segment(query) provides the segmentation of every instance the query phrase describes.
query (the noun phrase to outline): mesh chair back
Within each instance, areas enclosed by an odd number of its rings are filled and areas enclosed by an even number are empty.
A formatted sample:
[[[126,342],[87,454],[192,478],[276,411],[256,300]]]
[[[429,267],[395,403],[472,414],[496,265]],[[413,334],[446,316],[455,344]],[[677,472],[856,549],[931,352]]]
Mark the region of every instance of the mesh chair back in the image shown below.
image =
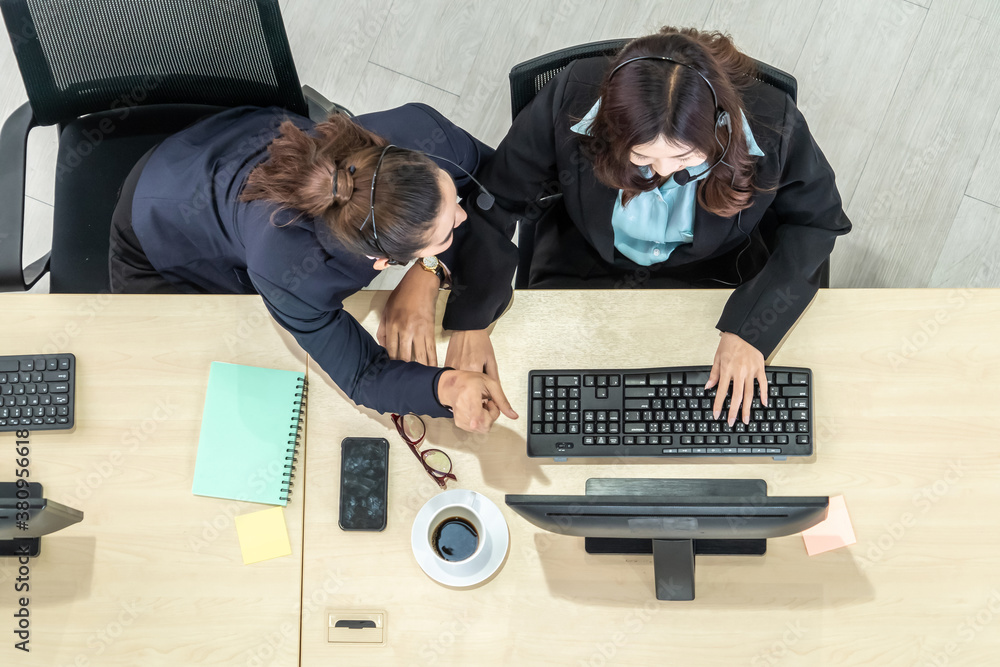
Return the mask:
[[[512,115],[513,120],[545,85],[574,60],[601,56],[613,58],[631,39],[618,39],[583,44],[542,55],[514,66],[509,73]],[[754,78],[781,90],[790,96],[793,102],[797,102],[797,82],[793,76],[779,69],[756,60],[756,70]]]
[[[777,68],[757,60],[755,60],[756,68],[754,78],[764,83],[766,83],[786,93],[792,99],[793,103],[797,103],[797,81],[793,76]]]
[[[289,48],[277,0],[0,0],[0,5],[36,119],[42,125],[65,122],[92,112],[142,105],[187,103],[223,106],[276,105],[304,115],[308,113]]]
[[[539,91],[563,69],[575,60],[600,56],[614,57],[630,39],[618,39],[590,43],[567,48],[554,52],[542,55],[514,66],[509,73],[512,115],[512,120],[526,107]]]

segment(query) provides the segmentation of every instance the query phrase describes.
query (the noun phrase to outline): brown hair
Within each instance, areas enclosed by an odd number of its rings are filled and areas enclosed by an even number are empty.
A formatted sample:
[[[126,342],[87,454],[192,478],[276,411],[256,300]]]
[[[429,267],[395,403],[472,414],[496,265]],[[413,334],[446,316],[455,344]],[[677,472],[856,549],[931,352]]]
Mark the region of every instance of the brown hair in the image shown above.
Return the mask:
[[[640,193],[662,185],[667,180],[654,172],[647,179],[629,159],[634,146],[653,142],[661,135],[672,142],[684,144],[706,154],[709,167],[721,157],[728,138],[729,146],[724,162],[716,165],[705,179],[697,182],[697,202],[707,211],[723,217],[729,217],[748,207],[754,190],[754,162],[747,146],[741,118],[742,90],[752,83],[751,77],[756,70],[755,61],[737,50],[728,37],[718,32],[702,32],[692,28],[681,29],[665,26],[656,34],[638,38],[628,43],[613,61],[601,86],[601,105],[590,128],[590,136],[579,137],[583,148],[593,164],[595,175],[604,185],[623,190],[622,205]],[[716,108],[711,89],[700,76],[699,72],[710,81],[718,99],[719,107],[730,115],[730,137],[725,127],[719,127],[716,140]],[[661,60],[641,60],[624,66],[609,80],[612,69],[626,60],[640,56],[666,56],[693,67],[696,71]]]
[[[279,128],[280,134],[268,146],[269,157],[253,169],[240,196],[241,201],[266,200],[278,204],[280,209],[294,209],[323,223],[345,247],[360,254],[382,257],[386,255],[399,262],[408,262],[426,245],[434,221],[440,212],[442,195],[438,176],[439,168],[420,152],[393,148],[386,152],[378,171],[374,203],[378,238],[376,242],[370,217],[370,195],[373,175],[386,141],[356,124],[344,115],[335,115],[315,126],[314,134],[308,134],[286,119]]]

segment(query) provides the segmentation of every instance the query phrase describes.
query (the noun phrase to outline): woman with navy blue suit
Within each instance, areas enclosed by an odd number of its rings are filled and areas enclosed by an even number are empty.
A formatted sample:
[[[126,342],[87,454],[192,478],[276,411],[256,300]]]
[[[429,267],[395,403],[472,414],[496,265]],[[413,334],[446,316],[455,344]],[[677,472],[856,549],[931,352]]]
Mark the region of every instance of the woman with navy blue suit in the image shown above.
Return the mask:
[[[342,306],[343,299],[364,287],[386,266],[437,255],[447,262],[455,233],[466,217],[456,195],[472,186],[466,173],[475,171],[489,149],[427,106],[414,104],[352,120],[338,115],[318,124],[278,108],[236,108],[210,116],[163,141],[141,159],[125,182],[112,225],[110,267],[113,292],[259,293],[274,319],[286,328],[353,401],[380,411],[453,417],[463,429],[486,432],[500,413],[516,418],[497,381],[483,373],[446,369],[391,357]],[[436,291],[441,269],[421,264],[411,269],[433,275]],[[423,152],[441,155],[443,170]]]

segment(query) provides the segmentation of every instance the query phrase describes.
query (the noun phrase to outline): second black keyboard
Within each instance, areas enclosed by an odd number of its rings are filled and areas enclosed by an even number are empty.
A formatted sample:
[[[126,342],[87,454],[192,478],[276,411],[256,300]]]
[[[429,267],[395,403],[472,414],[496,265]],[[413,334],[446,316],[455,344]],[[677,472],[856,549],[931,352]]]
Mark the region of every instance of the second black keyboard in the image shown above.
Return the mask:
[[[71,353],[30,355],[0,356],[0,431],[71,429],[74,425],[75,391],[75,356]]]
[[[811,369],[773,366],[765,368],[768,382],[768,406],[763,406],[756,383],[749,424],[742,423],[742,408],[734,425],[728,425],[729,395],[719,419],[712,418],[716,388],[705,390],[711,366],[690,366],[639,369],[587,370],[538,370],[529,372],[530,422],[528,426],[527,448],[529,456],[557,458],[603,456],[679,457],[696,456],[769,456],[781,459],[788,456],[810,456],[813,451],[813,405],[812,374]]]

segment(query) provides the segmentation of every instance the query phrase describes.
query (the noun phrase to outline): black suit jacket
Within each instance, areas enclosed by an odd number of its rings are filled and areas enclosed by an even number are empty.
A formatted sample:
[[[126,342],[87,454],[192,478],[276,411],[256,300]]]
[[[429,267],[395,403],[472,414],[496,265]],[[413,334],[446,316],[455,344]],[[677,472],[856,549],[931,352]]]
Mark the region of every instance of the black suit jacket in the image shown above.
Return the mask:
[[[459,262],[474,263],[455,266],[463,289],[450,298],[445,326],[460,329],[481,328],[500,315],[510,297],[510,281],[517,263],[517,252],[511,240],[518,219],[540,220],[530,282],[533,287],[593,286],[608,287],[742,284],[732,293],[716,326],[722,331],[736,333],[768,356],[817,293],[820,267],[829,256],[836,238],[852,228],[843,210],[832,169],[813,139],[803,117],[787,94],[756,81],[744,93],[744,109],[756,141],[766,155],[757,159],[755,183],[766,189],[753,195],[752,205],[738,216],[723,219],[697,206],[693,242],[676,248],[665,262],[648,268],[635,264],[615,250],[611,216],[618,191],[598,182],[588,159],[582,154],[578,135],[570,129],[595,103],[608,61],[602,57],[575,61],[557,75],[515,119],[513,127],[478,177],[498,200],[489,212],[471,206]],[[559,209],[549,216],[537,200],[552,193],[563,193]]]

